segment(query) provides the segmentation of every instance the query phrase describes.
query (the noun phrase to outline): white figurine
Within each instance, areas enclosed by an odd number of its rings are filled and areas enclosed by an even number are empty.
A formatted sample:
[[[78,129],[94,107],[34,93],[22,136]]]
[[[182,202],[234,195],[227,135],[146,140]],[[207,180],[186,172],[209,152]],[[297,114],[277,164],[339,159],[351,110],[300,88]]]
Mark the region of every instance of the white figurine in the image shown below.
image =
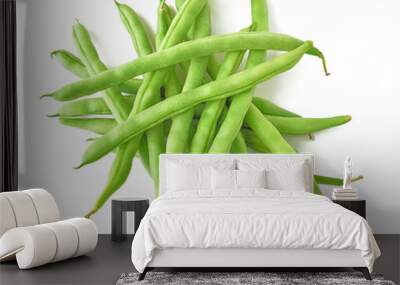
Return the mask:
[[[350,156],[347,156],[344,163],[344,174],[343,185],[343,189],[350,190],[352,189],[351,183],[352,177],[352,168],[353,166],[352,161]]]

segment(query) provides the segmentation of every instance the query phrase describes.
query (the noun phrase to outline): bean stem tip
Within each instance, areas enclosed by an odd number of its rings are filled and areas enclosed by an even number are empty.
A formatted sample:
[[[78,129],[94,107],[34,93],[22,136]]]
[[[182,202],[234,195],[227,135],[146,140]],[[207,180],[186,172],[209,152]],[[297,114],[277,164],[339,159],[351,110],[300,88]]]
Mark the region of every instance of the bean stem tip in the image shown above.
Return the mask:
[[[57,113],[53,114],[47,114],[46,116],[50,118],[54,117],[58,117],[61,116]]]
[[[82,163],[79,165],[72,168],[76,170],[77,170],[81,168],[86,164]]]
[[[52,94],[43,94],[45,95],[41,95],[40,98],[41,99],[47,97],[52,97]]]
[[[94,207],[96,208],[91,209],[85,216],[85,218],[89,218],[88,219],[94,214],[98,211],[98,208]]]

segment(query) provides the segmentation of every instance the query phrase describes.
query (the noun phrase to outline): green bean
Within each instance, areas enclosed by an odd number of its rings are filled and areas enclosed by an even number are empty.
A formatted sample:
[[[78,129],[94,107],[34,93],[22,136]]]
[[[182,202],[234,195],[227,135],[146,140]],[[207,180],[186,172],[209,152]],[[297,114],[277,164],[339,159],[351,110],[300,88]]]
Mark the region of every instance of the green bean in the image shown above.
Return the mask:
[[[205,3],[205,0],[188,0],[177,15],[173,20],[170,27],[161,44],[160,49],[164,49],[180,42],[193,22],[193,18],[197,15]],[[159,96],[160,89],[166,74],[167,69],[161,69],[146,76],[136,97],[134,105],[129,117],[132,117],[140,111],[157,101],[157,96]],[[147,136],[148,145],[155,145],[157,142]],[[156,172],[158,172],[158,167],[153,166],[158,163],[154,161],[152,169]],[[158,174],[152,176],[155,180],[157,185]],[[141,136],[136,139],[136,145],[140,140]],[[149,155],[153,151],[149,148]],[[151,156],[158,161],[158,157]],[[152,164],[151,160],[150,158],[150,164]]]
[[[65,50],[56,50],[51,53],[51,57],[57,59],[62,65],[66,69],[75,75],[80,78],[88,78],[89,76],[88,72],[85,66],[79,58],[70,52]],[[124,82],[119,85],[121,92],[129,94],[136,94],[140,86],[142,81],[138,79],[131,79],[125,82]]]
[[[96,76],[73,83],[69,84],[58,90],[44,95],[41,97],[50,97],[61,101],[74,99],[92,94],[130,79],[142,74],[186,61],[196,57],[206,56],[214,53],[221,52],[244,50],[249,48],[274,50],[289,51],[301,46],[303,42],[295,38],[285,35],[266,32],[247,32],[245,33],[236,33],[224,35],[211,36],[188,42],[184,42],[172,47],[132,61],[111,69]],[[323,54],[318,49],[314,48],[308,51],[308,54],[320,57],[323,62],[326,71]]]
[[[133,158],[136,153],[131,151],[129,144],[125,144],[118,147],[115,158],[112,165],[107,183],[100,196],[97,200],[94,207],[87,215],[88,217],[99,209],[105,203],[104,196],[111,196],[126,180],[131,168]],[[99,72],[107,70],[107,68],[101,61],[85,27],[79,23],[74,25],[73,36],[75,43],[82,57],[82,59],[90,75],[94,75]],[[105,91],[104,100],[110,110],[119,124],[126,120],[129,114],[129,107],[124,103],[122,95],[117,87],[111,87]]]
[[[351,116],[348,115],[344,116],[340,116],[324,118],[311,118],[289,117],[285,117],[271,116],[267,115],[265,116],[282,134],[297,135],[301,135],[308,134],[312,132],[315,132],[341,125],[346,123],[351,120]]]
[[[313,179],[313,193],[318,195],[322,195],[321,189],[320,188],[318,184],[317,184],[315,179]]]
[[[119,147],[112,165],[106,185],[96,202],[94,207],[86,216],[88,217],[99,210],[111,195],[121,187],[128,177],[129,174],[132,167],[132,162],[136,154],[138,148],[136,142],[129,141]],[[134,46],[139,56],[144,56],[152,52],[152,48],[146,34],[143,26],[137,14],[128,6],[115,2],[119,11],[121,19],[131,38]],[[150,164],[148,157],[148,149],[141,146],[139,147],[141,160],[146,169],[150,170],[150,174],[152,176]],[[130,112],[128,112],[123,119],[127,119]]]
[[[264,115],[254,106],[251,104],[245,117],[246,122],[254,132],[259,139],[264,143],[267,148],[271,150],[272,153],[295,153],[295,151],[285,140],[280,133]]]
[[[150,168],[155,184],[157,198],[159,194],[159,176],[158,172],[159,164],[159,158],[160,154],[165,152],[164,124],[159,124],[148,130],[146,134],[149,153]],[[157,50],[161,49],[171,23],[172,19],[170,19],[166,9],[165,1],[160,1],[157,16],[158,19],[156,37],[156,46]],[[156,96],[154,103],[161,101],[160,87],[162,87],[163,79],[155,83],[149,83],[149,86],[144,93],[150,97]],[[180,92],[177,90],[171,90],[167,85],[166,92],[166,96],[172,96]],[[169,68],[169,73],[175,73],[175,65]],[[173,75],[167,75],[166,77],[174,80]],[[156,76],[152,77],[151,72],[149,77],[155,79]],[[165,83],[168,85],[172,85],[170,81]]]
[[[234,140],[232,144],[231,153],[247,153],[247,145],[244,137],[242,133],[240,131]]]
[[[118,3],[116,0],[115,2],[119,11],[120,17],[131,38],[136,51],[137,51],[139,56],[142,57],[152,53],[153,49],[144,28],[142,23],[139,17],[134,10],[127,5]]]
[[[68,118],[60,117],[59,120],[60,123],[66,126],[68,126],[81,129],[86,130],[102,135],[106,133],[116,126],[117,124],[115,120],[114,119],[102,118]]]
[[[343,184],[343,179],[339,178],[331,177],[328,176],[314,175],[314,178],[317,184],[329,185],[334,186],[342,186]],[[350,181],[355,182],[361,180],[364,178],[362,175],[360,175],[355,177]]]
[[[176,116],[172,120],[171,128],[168,135],[166,149],[166,153],[183,153],[187,148],[189,137],[191,133],[190,130],[192,126],[192,120],[194,113],[194,109],[191,109],[186,112]],[[195,58],[190,62],[185,83],[182,90],[184,92],[197,87],[202,84],[205,74],[208,62],[208,57],[201,57],[199,58]],[[194,39],[202,38],[210,34],[211,27],[210,26],[210,15],[208,5],[206,5],[193,26],[193,35]]]
[[[225,105],[226,99],[220,99],[222,100],[217,100],[206,103],[202,113],[195,133],[191,144],[190,151],[192,153],[202,153],[207,152],[216,131],[218,121]],[[223,62],[220,68],[216,77],[216,81],[227,77],[231,74],[234,73],[240,64],[243,58],[245,51],[240,51],[236,52],[231,52],[226,54]],[[244,29],[252,31],[253,27],[252,27]]]
[[[51,53],[51,58],[55,58],[68,70],[75,75],[80,78],[88,78],[89,76],[85,66],[79,58],[73,54],[65,50],[57,50],[52,52]]]
[[[266,99],[262,98],[263,97],[254,96],[252,100],[252,104],[253,104],[263,113],[267,115],[277,116],[284,117],[300,117],[298,114],[294,113],[283,108]]]
[[[122,21],[125,27],[129,34],[136,52],[140,58],[152,53],[153,49],[149,38],[145,28],[140,18],[132,8],[127,5],[121,4],[116,2],[117,7]],[[129,142],[129,150],[121,153],[122,160],[130,167],[132,162],[129,160],[133,160],[136,152],[139,147],[139,152],[142,163],[152,178],[153,176],[150,165],[149,154],[149,150],[147,144],[147,138],[143,137],[140,144],[137,148],[137,142]],[[124,172],[122,177],[115,170],[115,174],[123,183],[127,178],[130,172]],[[119,188],[114,188],[114,190],[110,190],[110,192],[116,191]],[[110,180],[114,179],[113,177],[110,177]],[[112,186],[112,182],[110,181],[110,185]],[[148,76],[146,73],[144,76]]]
[[[162,42],[164,39],[167,33],[172,20],[167,10],[167,5],[165,4],[165,0],[161,0],[160,3],[158,10],[157,24],[156,41],[156,50],[160,50]]]
[[[242,129],[241,132],[248,146],[252,149],[258,152],[263,153],[271,153],[271,152],[259,138],[255,136],[253,132],[251,130],[247,129]]]
[[[192,108],[198,104],[210,100],[215,100],[228,97],[251,88],[260,82],[267,80],[277,75],[290,69],[301,59],[304,54],[312,48],[312,42],[307,41],[298,48],[292,51],[288,52],[269,61],[230,76],[222,80],[214,81],[176,96],[167,99],[145,110],[121,124],[91,144],[85,152],[81,164],[78,168],[95,161],[99,159],[111,151],[120,144],[140,134],[151,127],[160,123],[165,120]],[[283,147],[276,147],[273,149],[281,151],[286,149]],[[262,113],[260,118],[265,119]]]
[[[209,150],[210,153],[224,153],[230,150],[232,143],[238,134],[245,118],[247,111],[251,104],[254,91],[255,91],[255,86],[253,89],[237,95],[232,98],[228,111],[227,116],[223,122]],[[252,0],[251,4],[253,25],[255,23],[257,31],[268,31],[268,19],[266,1],[264,0]],[[266,52],[261,50],[251,50],[247,62],[246,68],[254,66],[264,61],[265,59]]]
[[[48,115],[48,117],[57,117],[61,116],[66,117],[78,117],[92,115],[111,115],[111,111],[108,107],[103,98],[99,97],[97,98],[90,98],[82,99],[63,104],[61,108],[54,114]],[[123,101],[124,99],[126,105],[131,108],[133,104],[134,96],[123,96]]]
[[[77,21],[73,28],[73,38],[76,46],[89,73],[92,76],[96,74],[107,70],[107,68],[104,64],[100,59],[97,52],[95,47],[91,40],[89,33],[85,27]],[[129,109],[124,100],[122,95],[117,87],[110,87],[109,89],[105,90],[104,99],[107,105],[110,109],[113,115],[118,122],[123,122],[127,117],[129,113]]]

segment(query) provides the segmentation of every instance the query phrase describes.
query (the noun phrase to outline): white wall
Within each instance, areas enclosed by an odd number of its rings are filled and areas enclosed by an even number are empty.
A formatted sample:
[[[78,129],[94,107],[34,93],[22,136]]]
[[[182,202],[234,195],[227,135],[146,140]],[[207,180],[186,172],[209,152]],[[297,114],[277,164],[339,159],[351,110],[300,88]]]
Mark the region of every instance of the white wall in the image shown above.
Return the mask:
[[[362,198],[367,199],[367,213],[369,221],[375,233],[400,233],[400,182],[398,178],[400,160],[399,109],[400,94],[398,66],[400,62],[399,16],[400,2],[395,0],[332,0],[328,1],[310,0],[270,0],[271,30],[293,35],[303,39],[310,39],[325,52],[332,75],[324,78],[318,59],[306,56],[294,70],[259,86],[256,91],[258,95],[268,97],[294,111],[307,116],[327,116],[341,114],[351,114],[354,120],[345,126],[317,134],[313,143],[302,138],[290,139],[300,151],[314,152],[316,156],[318,173],[340,176],[342,171],[342,162],[347,154],[354,158],[356,174],[362,174],[367,178],[358,184]],[[82,215],[89,209],[105,182],[112,158],[108,157],[79,171],[73,170],[72,166],[77,165],[86,146],[85,139],[91,135],[86,132],[62,126],[54,119],[48,119],[45,115],[57,109],[58,103],[50,100],[39,101],[39,95],[57,88],[76,79],[51,60],[48,54],[53,50],[63,48],[73,50],[71,27],[77,17],[92,33],[101,56],[108,65],[115,66],[136,56],[112,1],[106,0],[18,0],[18,65],[19,69],[20,177],[21,188],[40,186],[50,190],[55,196],[65,217]],[[214,33],[237,31],[250,23],[249,1],[237,0],[211,0]],[[140,163],[136,162],[129,180],[116,196],[153,196],[153,185]],[[127,0],[154,28],[156,20],[155,11],[159,1]],[[110,208],[109,204],[94,218],[101,232],[110,232]]]

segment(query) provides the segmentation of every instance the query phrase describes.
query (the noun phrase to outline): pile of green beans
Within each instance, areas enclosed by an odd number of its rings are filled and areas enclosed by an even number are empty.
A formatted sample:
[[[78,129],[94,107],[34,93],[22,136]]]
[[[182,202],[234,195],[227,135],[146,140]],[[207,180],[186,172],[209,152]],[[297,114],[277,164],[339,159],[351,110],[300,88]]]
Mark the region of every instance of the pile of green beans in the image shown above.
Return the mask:
[[[252,23],[240,32],[222,35],[211,35],[210,9],[206,0],[176,0],[177,12],[161,0],[157,12],[157,28],[154,36],[145,26],[142,19],[130,6],[115,2],[124,28],[131,39],[135,58],[124,64],[114,67],[108,67],[101,61],[87,28],[78,21],[73,27],[73,39],[78,55],[63,49],[52,52],[51,57],[55,59],[67,70],[80,79],[42,96],[63,102],[59,109],[47,117],[57,117],[62,125],[89,131],[97,135],[89,144],[77,169],[94,162],[111,153],[115,155],[105,187],[86,216],[96,213],[113,194],[123,186],[131,172],[133,161],[138,155],[155,184],[155,195],[158,196],[159,166],[159,154],[164,153],[245,153],[249,152],[274,153],[295,153],[296,151],[286,139],[287,135],[307,135],[344,124],[352,120],[349,115],[320,118],[308,118],[286,109],[261,96],[254,96],[257,85],[291,69],[307,54],[321,59],[324,72],[328,75],[324,54],[309,41],[303,41],[288,35],[269,32],[268,11],[265,0],[251,0]],[[342,181],[338,178],[314,175],[314,193],[320,194],[319,184],[340,185]],[[283,52],[266,60],[267,51],[278,51]],[[218,53],[225,53],[221,63],[214,57]],[[100,96],[96,96],[97,92],[102,92]]]

